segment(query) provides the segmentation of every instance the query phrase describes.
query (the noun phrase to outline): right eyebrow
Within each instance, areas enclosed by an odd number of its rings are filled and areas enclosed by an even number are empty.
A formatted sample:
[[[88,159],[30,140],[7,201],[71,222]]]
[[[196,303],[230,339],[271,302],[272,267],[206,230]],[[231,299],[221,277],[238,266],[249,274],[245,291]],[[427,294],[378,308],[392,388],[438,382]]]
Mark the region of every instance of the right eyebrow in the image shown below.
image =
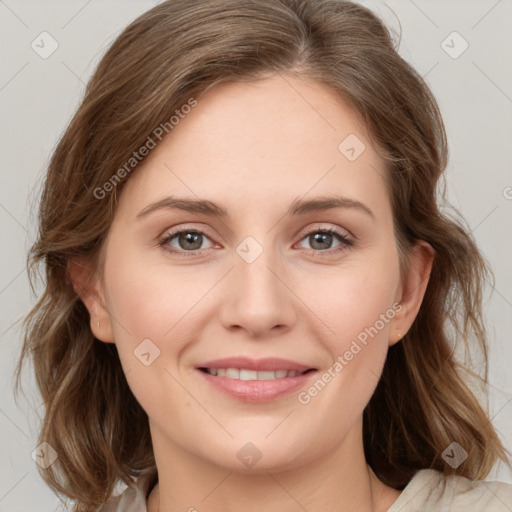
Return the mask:
[[[138,220],[157,210],[164,209],[178,209],[190,212],[200,213],[221,218],[224,218],[228,216],[227,211],[209,200],[197,200],[172,197],[174,196],[170,196],[149,205],[139,212],[136,217]]]

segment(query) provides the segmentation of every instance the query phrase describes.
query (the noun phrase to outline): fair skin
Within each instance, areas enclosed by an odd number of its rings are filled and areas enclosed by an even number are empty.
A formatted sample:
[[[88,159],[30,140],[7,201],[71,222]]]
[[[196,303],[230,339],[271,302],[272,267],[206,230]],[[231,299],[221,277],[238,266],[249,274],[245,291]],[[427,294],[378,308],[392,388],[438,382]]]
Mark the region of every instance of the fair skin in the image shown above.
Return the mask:
[[[411,252],[409,272],[401,278],[389,195],[383,179],[384,165],[354,112],[326,87],[294,77],[276,75],[258,82],[222,84],[210,90],[128,179],[104,247],[102,270],[84,294],[81,272],[71,269],[74,284],[91,314],[91,329],[98,340],[116,345],[129,386],[148,415],[159,480],[148,501],[148,512],[202,511],[330,511],[385,512],[401,493],[379,482],[366,463],[363,450],[362,415],[381,374],[388,348],[408,332],[422,301],[432,263],[432,249],[422,242]],[[285,358],[316,369],[305,376],[302,388],[269,401],[253,402],[219,392],[196,366],[209,360],[236,356]],[[298,401],[299,392],[310,388],[367,326],[371,326],[397,302],[402,307],[307,405]],[[169,196],[212,201],[228,212],[225,218],[164,207],[137,218],[142,209]],[[352,205],[294,215],[285,214],[294,201],[335,195],[351,199]],[[337,146],[351,133],[367,146],[359,157],[350,162]],[[237,253],[237,247],[250,235],[264,251],[250,264]],[[133,353],[145,338],[160,350],[160,355],[146,367]],[[157,243],[172,230],[204,230],[194,250],[184,237],[175,236],[162,246]],[[250,441],[262,457],[251,468],[243,464],[236,454]],[[331,234],[320,244],[312,234],[333,228],[353,242],[349,244]]]

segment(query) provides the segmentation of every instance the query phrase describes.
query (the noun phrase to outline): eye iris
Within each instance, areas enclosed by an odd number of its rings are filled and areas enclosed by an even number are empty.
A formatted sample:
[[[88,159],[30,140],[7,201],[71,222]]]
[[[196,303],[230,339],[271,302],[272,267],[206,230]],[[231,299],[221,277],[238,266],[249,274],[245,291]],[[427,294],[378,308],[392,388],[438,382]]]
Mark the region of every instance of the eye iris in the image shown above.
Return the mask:
[[[199,249],[201,245],[202,239],[202,235],[198,233],[188,232],[179,235],[179,243],[181,248],[186,249]],[[192,244],[192,246],[188,245],[186,244]]]
[[[332,242],[332,234],[326,233],[316,233],[310,236],[311,248],[322,250],[323,249],[328,249]],[[316,246],[319,242],[320,246]]]

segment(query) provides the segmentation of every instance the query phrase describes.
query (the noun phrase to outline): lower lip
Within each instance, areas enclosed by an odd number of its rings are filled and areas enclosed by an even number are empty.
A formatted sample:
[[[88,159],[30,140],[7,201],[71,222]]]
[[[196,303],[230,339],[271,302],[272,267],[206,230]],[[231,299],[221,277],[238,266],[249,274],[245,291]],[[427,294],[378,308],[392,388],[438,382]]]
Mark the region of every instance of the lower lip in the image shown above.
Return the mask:
[[[316,373],[316,370],[298,376],[267,380],[251,380],[247,381],[222,377],[214,376],[201,370],[197,370],[207,382],[220,391],[232,397],[248,402],[268,402],[292,393],[303,387],[308,380]]]

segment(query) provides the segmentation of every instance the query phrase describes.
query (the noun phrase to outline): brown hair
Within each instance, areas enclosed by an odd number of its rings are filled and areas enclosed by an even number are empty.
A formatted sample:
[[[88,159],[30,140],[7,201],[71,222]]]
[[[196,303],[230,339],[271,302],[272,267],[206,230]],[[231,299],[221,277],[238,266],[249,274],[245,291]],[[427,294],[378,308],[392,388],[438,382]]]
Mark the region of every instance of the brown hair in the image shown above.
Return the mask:
[[[479,347],[483,353],[484,384],[487,380],[487,352],[481,305],[482,288],[488,269],[464,224],[440,211],[441,192],[437,183],[447,163],[446,135],[437,104],[424,80],[399,56],[388,30],[370,10],[345,0],[169,0],[146,12],[125,29],[106,53],[87,86],[84,99],[55,150],[49,166],[40,205],[38,238],[29,255],[29,277],[33,283],[37,265],[43,262],[47,287],[25,321],[24,343],[17,369],[17,389],[23,360],[30,354],[46,410],[38,442],[48,442],[60,455],[55,463],[40,473],[53,489],[76,501],[75,512],[91,511],[107,500],[119,478],[129,485],[131,477],[156,469],[147,416],[129,389],[114,344],[102,343],[91,334],[88,311],[69,283],[66,270],[71,258],[86,257],[95,264],[115,213],[118,195],[129,177],[119,180],[101,200],[96,194],[144,143],[153,131],[191,98],[198,98],[214,85],[228,81],[251,81],[276,73],[290,73],[332,88],[357,111],[387,166],[397,241],[404,264],[414,240],[425,240],[436,250],[432,273],[419,314],[405,339],[390,348],[381,379],[364,413],[364,444],[367,461],[379,478],[392,487],[402,489],[418,469],[431,468],[476,479],[484,478],[498,459],[508,462],[509,453],[502,445],[490,421],[460,371],[465,367],[454,357],[456,347]],[[466,461],[454,470],[443,461],[441,453],[455,440],[469,453]]]

